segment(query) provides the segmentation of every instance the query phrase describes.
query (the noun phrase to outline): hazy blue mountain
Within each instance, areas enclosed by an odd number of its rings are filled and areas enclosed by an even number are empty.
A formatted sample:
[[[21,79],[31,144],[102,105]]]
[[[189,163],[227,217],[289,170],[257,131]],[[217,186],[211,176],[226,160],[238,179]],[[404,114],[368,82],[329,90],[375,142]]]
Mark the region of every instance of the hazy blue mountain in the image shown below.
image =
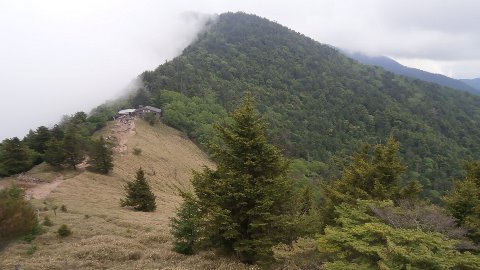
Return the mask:
[[[390,71],[397,74],[419,79],[422,80],[439,84],[451,88],[469,92],[471,93],[480,94],[480,78],[476,83],[476,88],[475,85],[475,80],[459,80],[455,79],[439,74],[432,73],[418,69],[405,66],[401,64],[390,58],[383,56],[369,56],[358,52],[356,53],[345,53],[350,57],[354,59],[363,64],[382,67],[386,70]],[[472,84],[465,82],[467,81],[473,81]]]
[[[460,81],[462,81],[464,83],[477,90],[477,93],[480,93],[480,78],[476,78],[474,79],[460,79]]]

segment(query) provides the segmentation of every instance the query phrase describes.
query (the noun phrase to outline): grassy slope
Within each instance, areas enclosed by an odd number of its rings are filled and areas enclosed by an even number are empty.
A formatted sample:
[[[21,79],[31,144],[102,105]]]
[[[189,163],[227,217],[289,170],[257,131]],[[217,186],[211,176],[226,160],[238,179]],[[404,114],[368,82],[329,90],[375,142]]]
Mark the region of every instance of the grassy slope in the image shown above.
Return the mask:
[[[32,242],[39,248],[33,255],[26,254],[31,245],[20,241],[11,245],[0,254],[0,268],[13,269],[15,264],[20,264],[23,269],[51,269],[84,268],[133,269],[245,269],[242,265],[227,259],[221,259],[209,253],[192,256],[183,256],[172,251],[172,237],[169,233],[168,226],[169,220],[181,200],[176,194],[178,188],[188,188],[192,169],[200,169],[203,165],[214,166],[206,155],[194,144],[177,131],[162,124],[152,128],[142,121],[137,120],[135,133],[128,142],[128,153],[115,155],[115,167],[113,173],[107,176],[84,172],[67,179],[43,201],[33,201],[38,208],[66,205],[67,213],[57,210],[57,216],[50,210],[40,212],[41,220],[47,214],[52,220],[55,226],[47,227],[47,232]],[[157,197],[157,211],[153,213],[140,213],[121,208],[119,202],[123,192],[122,185],[133,178],[138,167],[143,167]],[[55,232],[61,224],[67,224],[73,231],[72,235],[64,239],[58,238]],[[141,155],[137,156],[131,153],[134,146],[142,149]]]

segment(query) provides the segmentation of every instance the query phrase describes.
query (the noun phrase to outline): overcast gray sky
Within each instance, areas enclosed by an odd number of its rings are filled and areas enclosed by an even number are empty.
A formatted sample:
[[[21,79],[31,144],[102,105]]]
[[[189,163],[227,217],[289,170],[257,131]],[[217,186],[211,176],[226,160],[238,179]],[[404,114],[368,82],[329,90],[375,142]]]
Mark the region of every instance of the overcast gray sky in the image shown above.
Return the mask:
[[[88,110],[117,95],[142,71],[153,69],[160,64],[175,57],[195,37],[198,27],[207,15],[229,11],[244,11],[268,18],[322,42],[346,49],[376,55],[387,55],[407,65],[457,78],[469,78],[480,77],[480,0],[400,0],[396,1],[380,0],[317,0],[313,1],[245,0],[234,1],[206,0],[198,1],[108,0],[44,0],[40,1],[0,0],[0,104],[2,112],[0,116],[0,138],[25,135],[30,128],[34,129],[41,125],[51,125],[59,120],[62,115],[74,113],[79,110]]]

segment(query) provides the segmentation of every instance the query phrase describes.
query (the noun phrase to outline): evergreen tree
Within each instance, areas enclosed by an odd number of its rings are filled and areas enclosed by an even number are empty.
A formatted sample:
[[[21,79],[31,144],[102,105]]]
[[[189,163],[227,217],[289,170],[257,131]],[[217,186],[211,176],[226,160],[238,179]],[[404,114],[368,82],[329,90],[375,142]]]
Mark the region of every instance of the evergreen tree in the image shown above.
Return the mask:
[[[24,143],[23,143],[16,137],[10,139],[5,139],[2,143],[2,150],[0,154],[0,170],[5,174],[10,175],[15,174],[26,171],[31,168],[32,164],[31,156],[29,150]]]
[[[267,259],[272,255],[271,247],[283,241],[288,241],[291,234],[288,230],[288,226],[293,209],[292,204],[292,182],[285,177],[288,165],[278,149],[272,145],[267,143],[264,132],[265,124],[254,108],[253,99],[248,95],[241,106],[232,113],[233,124],[220,129],[224,145],[212,145],[213,155],[218,167],[214,170],[206,168],[201,172],[195,174],[192,182],[199,207],[202,215],[200,227],[207,245],[218,247],[227,252],[236,253],[243,262],[252,263],[260,259]]]
[[[65,152],[63,147],[63,143],[54,137],[47,144],[47,150],[45,151],[44,158],[45,162],[51,165],[56,167],[60,167],[65,161],[66,155],[65,157]]]
[[[324,193],[326,199],[324,206],[324,218],[327,220],[333,220],[333,215],[334,207],[343,203],[356,204],[358,199],[369,200],[384,200],[406,198],[411,198],[416,196],[416,194],[406,194],[407,192],[419,192],[421,188],[419,187],[417,182],[411,183],[403,188],[399,184],[399,179],[405,168],[398,156],[399,143],[391,136],[385,144],[377,144],[371,153],[369,145],[365,146],[354,156],[351,164],[343,170],[342,177],[329,184],[323,185]]]
[[[99,172],[103,174],[108,174],[112,170],[113,166],[113,152],[109,144],[105,142],[104,138],[102,137],[97,141],[93,141],[90,148],[90,157],[89,164],[91,169],[95,171]]]
[[[480,242],[480,161],[466,163],[465,168],[467,172],[465,179],[455,182],[452,190],[444,197],[444,201],[447,206],[447,208],[455,218],[457,218],[460,224],[470,228],[470,236],[476,243]]]
[[[80,163],[84,160],[85,150],[85,139],[80,133],[76,125],[71,125],[66,131],[63,140],[63,147],[65,155],[65,163],[72,167],[76,170],[76,165]]]
[[[25,138],[29,147],[37,152],[41,154],[44,154],[47,148],[47,144],[50,140],[52,138],[52,134],[48,128],[44,126],[41,126],[37,128],[35,132],[32,132]]]
[[[135,210],[139,211],[148,212],[153,212],[156,208],[155,196],[152,191],[144,175],[144,171],[140,168],[136,174],[136,178],[133,182],[129,182],[124,187],[126,194],[126,198],[121,200],[121,206],[124,207],[126,206],[131,207]]]
[[[406,209],[394,208],[392,201],[359,201],[356,207],[345,203],[335,207],[336,214],[336,226],[327,226],[324,235],[319,236],[317,243],[317,251],[321,253],[326,262],[321,269],[335,270],[362,269],[470,269],[480,269],[480,256],[467,252],[461,252],[457,250],[460,241],[446,236],[441,233],[427,229],[423,229],[416,218],[411,222],[413,226],[405,228],[396,224],[392,225],[375,215],[372,210],[390,208],[392,212],[400,216],[403,221],[407,218],[401,214],[406,212]],[[424,221],[434,222],[427,217]]]
[[[199,209],[197,203],[192,194],[186,193],[181,193],[184,200],[177,212],[177,215],[171,219],[170,225],[172,234],[175,238],[174,243],[174,251],[184,254],[193,254],[195,247],[199,240],[200,236],[200,224],[199,220],[200,216]]]

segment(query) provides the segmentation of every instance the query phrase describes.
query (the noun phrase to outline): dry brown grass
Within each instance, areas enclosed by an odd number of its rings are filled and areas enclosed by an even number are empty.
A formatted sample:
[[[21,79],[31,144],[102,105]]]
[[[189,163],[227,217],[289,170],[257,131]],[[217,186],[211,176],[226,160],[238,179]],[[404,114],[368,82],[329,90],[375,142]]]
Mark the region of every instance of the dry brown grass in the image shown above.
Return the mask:
[[[78,174],[71,173],[64,175],[66,179],[44,200],[33,200],[34,205],[41,210],[40,217],[49,216],[55,226],[46,227],[47,231],[32,242],[39,249],[32,255],[26,254],[31,245],[19,241],[10,245],[0,253],[0,269],[13,269],[18,263],[24,269],[256,269],[241,264],[234,260],[218,256],[210,252],[192,256],[183,256],[172,251],[172,237],[168,229],[169,218],[173,215],[181,199],[177,194],[179,189],[190,189],[191,170],[197,170],[204,166],[215,166],[205,154],[194,144],[177,131],[162,124],[158,124],[153,128],[141,120],[137,120],[134,135],[129,139],[127,152],[115,155],[115,168],[111,175],[106,176],[85,172]],[[143,168],[156,196],[157,210],[152,213],[135,212],[120,207],[119,201],[123,196],[123,185],[134,178],[136,171],[139,167]],[[73,231],[72,235],[62,239],[55,234],[61,224],[66,224]],[[53,206],[67,205],[67,212],[61,212],[58,208],[54,216]],[[134,147],[142,149],[141,155],[132,154]],[[49,174],[48,170],[40,167],[38,173]]]

